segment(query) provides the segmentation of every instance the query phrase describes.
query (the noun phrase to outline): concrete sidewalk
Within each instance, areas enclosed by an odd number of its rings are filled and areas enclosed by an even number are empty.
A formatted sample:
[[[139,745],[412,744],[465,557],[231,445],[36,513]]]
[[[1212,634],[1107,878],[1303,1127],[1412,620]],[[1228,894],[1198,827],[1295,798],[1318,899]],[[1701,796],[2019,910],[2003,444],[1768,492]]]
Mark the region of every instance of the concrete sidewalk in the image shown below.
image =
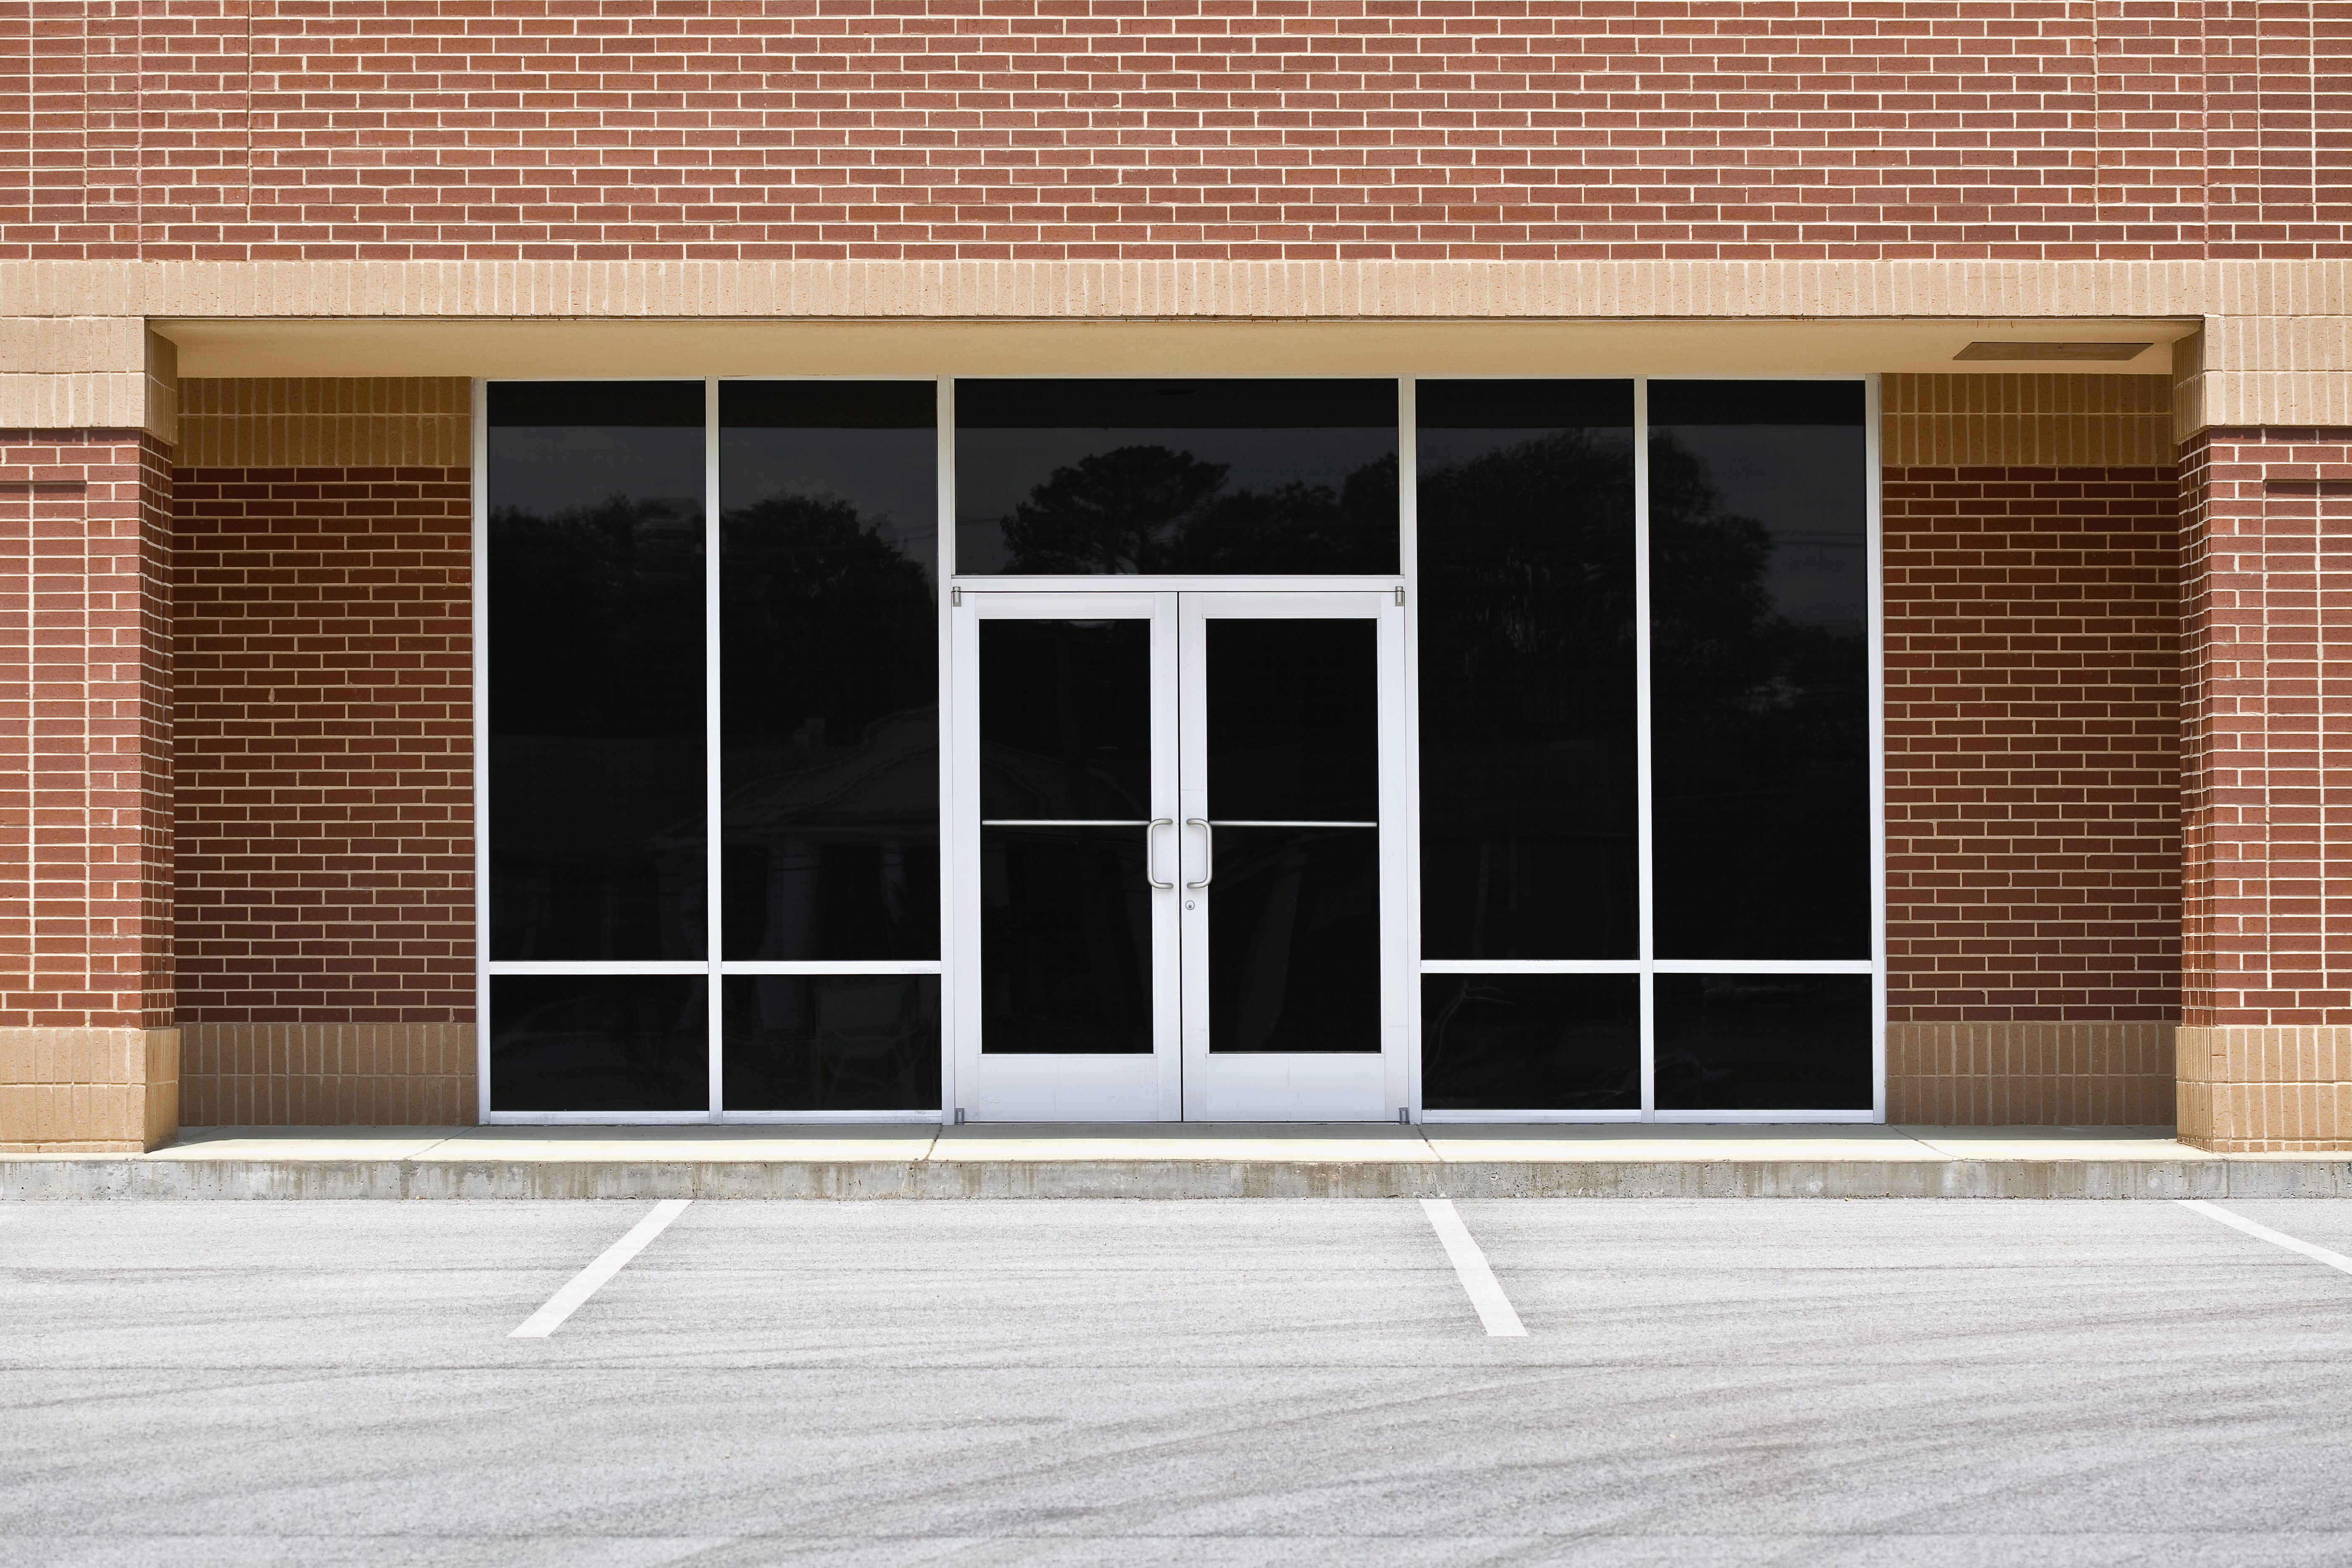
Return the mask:
[[[0,1198],[704,1198],[1972,1197],[2352,1197],[2352,1154],[2216,1155],[2176,1142],[2169,1128],[1959,1128],[1909,1126],[1431,1125],[924,1125],[190,1129],[179,1142],[146,1155],[0,1155]]]

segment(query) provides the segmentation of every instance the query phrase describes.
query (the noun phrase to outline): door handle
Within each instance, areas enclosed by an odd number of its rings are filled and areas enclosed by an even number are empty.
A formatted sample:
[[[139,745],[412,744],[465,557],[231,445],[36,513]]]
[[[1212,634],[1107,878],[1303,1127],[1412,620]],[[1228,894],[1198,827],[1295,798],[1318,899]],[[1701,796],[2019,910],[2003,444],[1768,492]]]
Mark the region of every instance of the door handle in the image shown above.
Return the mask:
[[[1172,890],[1175,886],[1174,881],[1160,881],[1154,874],[1155,861],[1154,849],[1156,830],[1164,826],[1175,826],[1174,819],[1155,819],[1146,825],[1146,873],[1149,885],[1157,890]]]
[[[1213,873],[1213,837],[1212,826],[1206,819],[1185,819],[1185,825],[1200,826],[1203,834],[1203,875],[1198,881],[1188,881],[1184,884],[1188,889],[1203,889],[1209,888]]]

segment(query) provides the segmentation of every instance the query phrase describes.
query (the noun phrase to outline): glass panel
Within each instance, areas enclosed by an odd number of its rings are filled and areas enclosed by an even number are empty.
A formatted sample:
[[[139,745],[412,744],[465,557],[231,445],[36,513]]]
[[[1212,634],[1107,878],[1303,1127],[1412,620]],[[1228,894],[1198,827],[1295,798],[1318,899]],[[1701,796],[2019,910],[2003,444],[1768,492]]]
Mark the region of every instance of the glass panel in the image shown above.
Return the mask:
[[[720,389],[725,957],[771,960],[937,958],[939,908],[935,383],[727,383]]]
[[[1633,387],[1630,382],[1423,382],[1418,386],[1423,952],[1444,958],[1612,958],[1639,954]]]
[[[1423,1100],[1431,1110],[1640,1110],[1640,976],[1631,974],[1443,975],[1423,976]]]
[[[1213,887],[1210,895],[1210,1050],[1220,1052],[1370,1052],[1381,1049],[1378,830],[1369,829],[1219,827],[1215,830]]]
[[[1376,822],[1379,800],[1376,623],[1369,619],[1286,619],[1215,618],[1206,622],[1206,782],[1212,819]]]
[[[707,981],[703,976],[495,976],[491,981],[491,1109],[500,1111],[622,1111],[705,1110],[709,1105]]]
[[[956,385],[957,573],[961,574],[1313,573],[1391,574],[1399,569],[1395,382],[1389,380],[960,380]]]
[[[730,1110],[938,1110],[940,1105],[940,980],[930,975],[839,976],[729,976],[722,981],[725,1104]]]
[[[1661,1110],[1868,1110],[1873,1109],[1872,984],[1870,975],[1663,974],[1655,977],[1656,1103]]]
[[[705,956],[703,392],[700,383],[499,384],[489,387],[488,481],[490,956],[495,959],[698,959]]]
[[[1139,826],[982,829],[982,1051],[1002,1054],[1148,1054],[1153,1049],[1150,984],[1151,916],[1145,858],[1146,828]]]
[[[983,619],[979,623],[981,715],[981,812],[983,819],[1148,819],[1150,816],[1150,622],[1139,618],[1084,622]]]
[[[1866,486],[1864,388],[1853,383],[1653,383],[1650,389],[1655,942],[1661,958],[1844,958],[1870,956],[1868,793]]]

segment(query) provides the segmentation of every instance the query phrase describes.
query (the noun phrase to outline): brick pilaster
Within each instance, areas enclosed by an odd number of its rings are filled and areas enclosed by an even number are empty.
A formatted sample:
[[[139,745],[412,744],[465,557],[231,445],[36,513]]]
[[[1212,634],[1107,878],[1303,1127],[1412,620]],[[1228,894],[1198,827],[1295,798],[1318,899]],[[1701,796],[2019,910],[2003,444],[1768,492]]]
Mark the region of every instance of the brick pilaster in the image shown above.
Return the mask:
[[[2209,428],[2184,453],[2184,1010],[2179,1048],[2179,1114],[2183,1138],[2220,1151],[2294,1151],[2352,1147],[2352,790],[2338,770],[2352,763],[2352,428]]]
[[[169,449],[138,430],[0,431],[0,1148],[124,1150],[154,1146],[177,1129],[177,1055],[173,983]]]

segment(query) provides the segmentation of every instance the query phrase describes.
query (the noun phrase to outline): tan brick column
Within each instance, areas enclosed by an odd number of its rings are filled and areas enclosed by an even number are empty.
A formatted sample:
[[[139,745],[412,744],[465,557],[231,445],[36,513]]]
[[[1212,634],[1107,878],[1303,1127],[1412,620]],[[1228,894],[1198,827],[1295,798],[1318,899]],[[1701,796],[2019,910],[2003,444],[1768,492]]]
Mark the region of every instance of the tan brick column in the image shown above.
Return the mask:
[[[2303,1152],[2352,1148],[2352,793],[2346,770],[2352,762],[2352,427],[2250,426],[2204,428],[2188,439],[2183,458],[2184,719],[2184,1021],[2178,1044],[2179,1129],[2184,1141],[2222,1152]]]
[[[0,429],[0,1152],[137,1152],[170,1140],[178,1126],[178,1044],[172,984],[168,447],[148,429]]]

